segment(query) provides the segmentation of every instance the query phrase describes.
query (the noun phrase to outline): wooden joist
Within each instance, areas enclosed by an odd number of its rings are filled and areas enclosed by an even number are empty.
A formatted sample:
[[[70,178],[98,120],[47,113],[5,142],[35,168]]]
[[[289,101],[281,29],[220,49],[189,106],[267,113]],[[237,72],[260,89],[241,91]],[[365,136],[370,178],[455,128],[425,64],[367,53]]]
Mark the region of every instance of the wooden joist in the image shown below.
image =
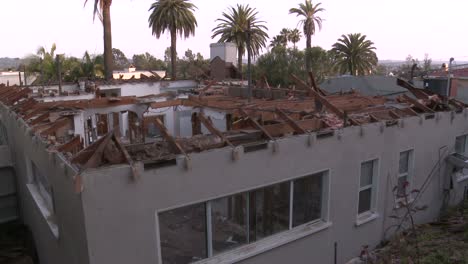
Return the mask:
[[[184,150],[178,142],[172,137],[167,129],[161,121],[160,119],[155,119],[154,123],[158,128],[161,133],[168,143],[174,148],[176,152],[179,152],[176,154],[181,154],[186,155],[185,151]]]
[[[402,117],[395,112],[396,111],[390,110],[388,111],[388,112],[391,117],[396,119],[400,119]]]
[[[158,102],[151,103],[150,106],[150,107],[154,109],[170,107],[183,105],[182,99],[178,99],[174,100],[170,100]]]
[[[238,108],[240,109],[238,110],[241,115],[247,118],[248,118],[248,120],[254,127],[258,129],[270,140],[274,140],[274,139],[267,130],[263,127],[253,118],[243,109],[242,108]]]
[[[57,147],[57,151],[62,152],[69,152],[73,153],[77,152],[81,150],[83,146],[83,143],[80,136],[78,135],[74,137],[69,141],[68,142]]]
[[[276,112],[280,118],[284,120],[290,126],[294,129],[296,133],[300,134],[304,134],[308,132],[304,129],[294,120],[279,108],[276,108]]]
[[[49,117],[49,112],[46,112],[42,114],[37,117],[33,120],[31,121],[30,125],[33,126],[38,124],[48,119]]]
[[[215,135],[217,136],[224,142],[230,146],[233,147],[233,144],[226,138],[222,132],[215,128],[210,120],[204,116],[204,114],[200,112],[199,114],[198,112],[198,117],[199,119],[210,132],[210,133]]]
[[[131,167],[132,175],[133,179],[136,180],[139,178],[139,175],[134,162],[130,155],[123,145],[120,140],[117,136],[116,137],[114,132],[113,137],[113,138],[117,146],[124,156],[124,157],[126,161],[130,166]]]
[[[57,119],[49,128],[48,128],[40,132],[41,135],[44,136],[48,135],[52,133],[55,133],[58,129],[63,127],[70,123],[71,123],[70,119],[65,117]]]
[[[424,112],[433,113],[436,112],[425,105],[421,103],[417,100],[410,97],[406,95],[403,95],[402,98],[408,102],[412,104],[416,107],[423,111]]]

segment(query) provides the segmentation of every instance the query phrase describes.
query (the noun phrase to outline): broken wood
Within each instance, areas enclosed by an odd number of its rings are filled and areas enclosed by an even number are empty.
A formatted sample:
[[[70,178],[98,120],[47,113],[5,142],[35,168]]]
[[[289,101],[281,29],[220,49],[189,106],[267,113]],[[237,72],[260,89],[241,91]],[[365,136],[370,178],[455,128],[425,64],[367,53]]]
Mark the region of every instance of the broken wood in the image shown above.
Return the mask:
[[[435,111],[433,110],[421,103],[417,100],[410,97],[406,95],[402,95],[401,97],[406,101],[409,102],[424,112],[433,113],[435,113]]]
[[[270,140],[274,140],[274,139],[267,130],[263,127],[253,118],[243,109],[241,108],[238,109],[239,113],[245,117],[249,119],[248,120],[254,127],[258,129]]]
[[[308,132],[304,129],[294,120],[279,108],[276,108],[276,112],[280,117],[282,119],[287,123],[294,129],[296,133],[300,134],[304,134]]]
[[[184,150],[176,140],[172,137],[167,129],[161,121],[162,120],[156,119],[154,123],[158,128],[163,136],[170,145],[176,150],[177,154],[181,154],[186,155],[185,151]]]
[[[212,122],[204,116],[204,114],[200,112],[199,114],[198,112],[198,117],[199,119],[210,132],[210,133],[215,135],[217,136],[224,142],[230,146],[233,147],[233,144],[226,138],[222,132],[215,128]]]

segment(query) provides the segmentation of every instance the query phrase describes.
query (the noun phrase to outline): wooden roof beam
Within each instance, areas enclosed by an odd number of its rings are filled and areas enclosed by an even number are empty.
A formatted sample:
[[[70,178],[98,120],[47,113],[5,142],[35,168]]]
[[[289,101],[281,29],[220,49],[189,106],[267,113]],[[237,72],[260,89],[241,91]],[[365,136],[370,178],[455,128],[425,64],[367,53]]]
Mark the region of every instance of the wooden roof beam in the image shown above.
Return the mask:
[[[167,129],[161,121],[161,120],[157,118],[157,119],[154,120],[154,123],[158,128],[163,136],[170,145],[180,154],[186,155],[185,151],[183,149],[179,143],[172,137]]]
[[[212,122],[207,118],[205,117],[203,113],[199,112],[201,113],[198,113],[198,116],[200,120],[204,125],[210,132],[212,134],[213,134],[217,136],[224,142],[230,146],[233,147],[233,144],[225,137],[223,133],[214,127]]]
[[[57,120],[50,126],[50,127],[40,132],[40,133],[42,136],[49,135],[49,134],[53,133],[60,128],[61,128],[70,123],[70,122],[69,118],[61,118]]]
[[[274,140],[274,139],[267,130],[263,127],[253,118],[243,109],[241,108],[239,108],[239,113],[243,116],[247,118],[248,118],[248,120],[254,127],[258,129],[270,140]]]
[[[436,112],[433,110],[421,103],[417,100],[410,97],[406,95],[402,95],[402,98],[408,102],[409,102],[415,106],[416,107],[425,112],[432,113]]]
[[[114,132],[113,134],[113,138],[117,146],[123,154],[126,161],[130,166],[131,167],[132,175],[133,179],[135,180],[139,179],[139,175],[134,162],[130,155],[123,145],[120,140],[117,136],[116,137]]]
[[[285,113],[285,112],[278,108],[276,108],[276,112],[280,117],[282,119],[290,126],[294,129],[296,133],[300,134],[304,134],[308,132],[307,131],[301,127],[298,123]]]

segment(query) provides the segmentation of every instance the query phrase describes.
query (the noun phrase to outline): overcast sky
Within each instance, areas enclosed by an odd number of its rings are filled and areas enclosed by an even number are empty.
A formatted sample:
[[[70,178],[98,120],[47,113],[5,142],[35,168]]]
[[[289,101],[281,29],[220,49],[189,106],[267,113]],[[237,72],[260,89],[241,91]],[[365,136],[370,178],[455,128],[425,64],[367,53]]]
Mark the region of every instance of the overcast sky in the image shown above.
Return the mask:
[[[321,0],[324,11],[320,16],[324,19],[322,31],[316,33],[311,43],[327,49],[343,34],[361,32],[374,42],[379,59],[403,59],[409,54],[420,59],[427,53],[435,60],[448,60],[451,56],[458,60],[468,60],[468,21],[465,16],[468,9],[468,0],[447,0],[443,1],[423,0]],[[84,0],[0,0],[0,32],[1,36],[0,47],[0,57],[22,57],[36,51],[39,46],[51,47],[52,43],[57,43],[57,52],[81,57],[85,50],[95,53],[102,53],[103,47],[102,26],[98,18],[94,23],[92,13],[94,0],[90,0],[87,6],[83,7]],[[195,13],[198,23],[195,36],[187,39],[178,39],[177,52],[182,55],[189,48],[196,52],[201,52],[205,58],[209,57],[209,44],[218,40],[211,39],[211,31],[216,24],[215,20],[230,6],[238,4],[249,4],[258,10],[260,19],[266,21],[270,38],[279,33],[282,28],[297,28],[299,19],[288,13],[289,8],[295,7],[302,1],[296,0],[283,1],[267,0],[248,1],[244,0],[192,0],[198,8]],[[158,39],[153,37],[148,26],[149,7],[154,0],[114,0],[111,8],[113,47],[121,49],[130,58],[135,54],[147,51],[162,59],[164,51],[170,44],[169,36],[165,35]],[[300,49],[306,45],[303,37],[299,44]]]

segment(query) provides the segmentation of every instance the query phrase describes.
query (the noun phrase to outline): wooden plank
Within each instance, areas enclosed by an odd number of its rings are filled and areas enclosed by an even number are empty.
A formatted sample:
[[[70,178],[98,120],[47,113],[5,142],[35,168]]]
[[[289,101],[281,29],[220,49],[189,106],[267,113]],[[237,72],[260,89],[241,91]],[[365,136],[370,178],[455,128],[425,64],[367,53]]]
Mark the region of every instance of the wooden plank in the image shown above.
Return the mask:
[[[62,152],[74,152],[77,150],[81,150],[82,146],[82,141],[80,136],[78,135],[76,136],[66,143],[61,145],[62,146],[57,147],[57,151]]]
[[[423,89],[419,89],[415,87],[411,84],[403,79],[397,78],[397,85],[401,87],[405,88],[411,92],[417,99],[428,99],[429,97],[429,96]]]
[[[183,149],[177,141],[172,137],[167,129],[161,121],[162,120],[156,119],[154,123],[158,128],[163,136],[169,144],[171,144],[176,151],[180,154],[182,154],[186,155],[185,151]]]
[[[38,117],[31,121],[30,125],[33,126],[38,124],[43,121],[47,120],[49,117],[49,112],[45,112],[47,113],[44,113],[38,116]]]
[[[291,134],[295,132],[295,131],[289,124],[285,123],[278,123],[280,124],[265,125],[263,126],[268,133],[273,137],[279,137],[287,134]],[[322,129],[325,125],[325,124],[322,120],[315,118],[311,119],[308,119],[297,121],[298,125],[308,131],[316,131]]]
[[[388,112],[391,117],[396,119],[400,119],[402,117],[395,112],[396,111],[390,110],[388,111]]]
[[[316,91],[323,96],[325,96],[328,94],[323,90],[316,84],[314,75],[312,71],[309,71],[309,77],[311,81],[311,84],[312,86],[315,90]]]
[[[211,121],[206,118],[202,112],[198,113],[198,117],[199,119],[211,133],[219,137],[224,142],[230,146],[233,147],[233,144],[225,137],[223,133],[214,127]]]
[[[243,109],[242,108],[238,108],[240,109],[238,110],[241,115],[248,118],[249,122],[256,128],[260,130],[269,140],[274,140],[274,139],[267,130],[263,127],[253,118]]]
[[[183,99],[179,99],[175,100],[170,100],[159,102],[155,102],[150,104],[150,107],[154,109],[161,108],[177,106],[183,105],[182,100]]]
[[[117,146],[123,154],[127,162],[130,166],[131,167],[132,175],[133,179],[135,180],[139,179],[139,175],[134,162],[130,155],[123,145],[118,137],[117,137],[114,132],[113,138]]]
[[[279,108],[276,108],[276,113],[287,123],[294,129],[296,133],[300,134],[304,134],[308,132],[304,129],[294,120]]]
[[[59,119],[53,123],[52,124],[50,127],[40,132],[41,135],[43,136],[48,135],[55,132],[57,130],[70,123],[71,121],[68,119],[70,118],[61,118]]]
[[[369,116],[371,120],[371,122],[378,122],[381,120],[372,114],[369,114]]]
[[[421,103],[417,100],[410,97],[406,95],[403,95],[402,98],[409,102],[421,110],[425,112],[434,113],[435,111],[433,110]]]

